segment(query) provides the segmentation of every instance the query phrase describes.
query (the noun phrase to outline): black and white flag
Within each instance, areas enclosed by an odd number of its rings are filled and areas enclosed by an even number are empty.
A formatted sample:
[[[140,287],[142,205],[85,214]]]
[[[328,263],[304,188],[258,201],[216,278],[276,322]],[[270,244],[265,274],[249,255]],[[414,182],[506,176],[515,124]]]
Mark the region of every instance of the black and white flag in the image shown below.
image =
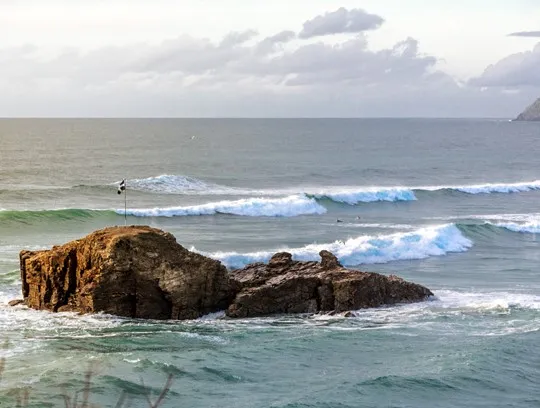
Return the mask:
[[[125,191],[126,187],[125,179],[124,179],[120,182],[117,193],[120,195],[121,194]]]

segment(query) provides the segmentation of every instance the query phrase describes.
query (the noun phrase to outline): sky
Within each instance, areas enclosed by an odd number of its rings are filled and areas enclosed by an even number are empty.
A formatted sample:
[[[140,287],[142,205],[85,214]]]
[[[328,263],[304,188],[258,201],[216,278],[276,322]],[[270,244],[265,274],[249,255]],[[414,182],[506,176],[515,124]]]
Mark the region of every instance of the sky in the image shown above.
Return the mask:
[[[0,117],[491,117],[512,118],[540,96],[540,0],[297,0],[145,0],[1,0],[0,9]]]

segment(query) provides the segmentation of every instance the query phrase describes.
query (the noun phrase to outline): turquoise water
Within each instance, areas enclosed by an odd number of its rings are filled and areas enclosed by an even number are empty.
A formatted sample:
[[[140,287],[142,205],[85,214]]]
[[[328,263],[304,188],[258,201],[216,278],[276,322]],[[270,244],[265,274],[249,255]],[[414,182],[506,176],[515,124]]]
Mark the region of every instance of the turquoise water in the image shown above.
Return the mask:
[[[18,390],[30,389],[30,407],[63,406],[62,393],[72,395],[83,388],[85,371],[93,369],[91,401],[103,407],[113,407],[123,390],[132,397],[132,407],[145,407],[145,386],[157,395],[170,373],[175,379],[164,407],[540,407],[538,386],[540,310],[539,258],[540,199],[538,124],[488,120],[319,120],[0,120],[0,331],[7,342],[0,354],[7,361],[0,385],[0,406],[14,406]],[[330,249],[350,268],[396,274],[429,287],[436,295],[430,302],[359,311],[351,318],[323,316],[277,316],[259,319],[229,320],[218,314],[187,322],[138,321],[103,315],[54,314],[6,306],[9,300],[20,297],[18,251],[43,248],[78,238],[100,227],[124,224],[124,199],[116,194],[117,182],[127,178],[127,223],[151,225],[172,232],[182,245],[220,260],[231,268],[266,259],[277,250],[287,249],[298,259],[317,259],[320,249]]]

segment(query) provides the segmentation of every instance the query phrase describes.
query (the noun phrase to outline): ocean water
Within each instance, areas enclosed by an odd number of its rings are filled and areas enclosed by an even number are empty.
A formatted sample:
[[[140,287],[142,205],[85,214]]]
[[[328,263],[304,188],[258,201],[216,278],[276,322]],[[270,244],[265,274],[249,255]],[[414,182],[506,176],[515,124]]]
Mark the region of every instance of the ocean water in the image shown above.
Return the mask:
[[[29,389],[29,407],[64,407],[63,395],[81,395],[86,371],[92,370],[91,401],[101,407],[114,407],[122,391],[130,395],[132,407],[147,407],[146,392],[156,398],[169,373],[174,381],[164,407],[310,408],[387,407],[540,407],[540,333],[540,163],[540,124],[495,120],[300,120],[0,120],[0,329],[5,367],[0,383],[0,406],[15,406],[19,393]],[[45,248],[77,238],[101,227],[124,224],[124,198],[116,194],[117,182],[127,178],[127,223],[149,225],[172,232],[181,245],[222,261],[230,268],[268,259],[275,251],[286,249],[297,259],[316,260],[321,249],[330,249],[350,268],[398,275],[431,288],[436,297],[423,303],[356,311],[353,318],[295,315],[230,321],[220,313],[192,321],[170,322],[140,321],[104,315],[54,314],[6,305],[9,300],[21,297],[18,257],[19,250]]]

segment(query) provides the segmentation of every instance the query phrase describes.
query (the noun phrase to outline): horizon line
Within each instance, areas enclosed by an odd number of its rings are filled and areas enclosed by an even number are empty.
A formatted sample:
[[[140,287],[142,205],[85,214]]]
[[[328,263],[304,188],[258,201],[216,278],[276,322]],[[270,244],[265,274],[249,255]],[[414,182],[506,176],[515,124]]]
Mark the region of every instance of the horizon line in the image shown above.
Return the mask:
[[[466,117],[452,116],[448,117],[440,116],[331,116],[327,117],[309,116],[300,116],[296,117],[290,116],[247,117],[237,116],[137,116],[0,116],[0,120],[164,120],[180,120],[184,119],[193,120],[267,120],[318,120],[322,119],[327,120],[353,119],[358,120],[404,120],[411,119],[436,120],[514,120],[514,117],[492,117],[488,116],[482,117],[464,116]]]

